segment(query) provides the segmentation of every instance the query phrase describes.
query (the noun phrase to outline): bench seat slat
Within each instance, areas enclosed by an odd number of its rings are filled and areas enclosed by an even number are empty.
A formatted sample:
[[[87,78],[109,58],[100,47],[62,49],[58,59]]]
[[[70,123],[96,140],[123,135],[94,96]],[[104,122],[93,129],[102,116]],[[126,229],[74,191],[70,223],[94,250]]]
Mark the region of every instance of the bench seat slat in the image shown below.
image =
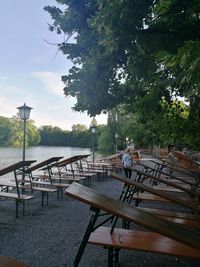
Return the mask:
[[[19,261],[17,261],[9,257],[1,256],[0,257],[0,267],[30,267],[30,265],[28,265]]]
[[[36,196],[28,195],[20,195],[20,198],[17,193],[4,192],[0,192],[0,197],[10,198],[22,200],[29,200],[35,197]]]
[[[89,239],[89,243],[103,246],[120,248],[132,250],[137,250],[149,252],[153,253],[157,253],[171,255],[175,256],[188,257],[200,259],[200,255],[199,250],[190,247],[181,243],[154,232],[146,232],[134,230],[128,230],[115,228],[111,235],[109,227],[99,227],[91,234]]]

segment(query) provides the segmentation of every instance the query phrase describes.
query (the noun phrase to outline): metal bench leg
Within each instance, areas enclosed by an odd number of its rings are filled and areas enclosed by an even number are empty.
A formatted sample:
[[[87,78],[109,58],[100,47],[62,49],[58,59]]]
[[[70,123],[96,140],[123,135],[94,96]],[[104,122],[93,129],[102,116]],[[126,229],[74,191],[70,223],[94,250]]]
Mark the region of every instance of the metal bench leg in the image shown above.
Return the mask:
[[[16,218],[18,218],[18,210],[19,204],[18,199],[16,199]]]
[[[108,248],[108,267],[113,267],[113,248]]]
[[[100,210],[92,207],[90,208],[93,210],[93,214],[92,215],[89,223],[83,238],[80,246],[78,252],[74,261],[74,267],[77,267],[78,266],[81,259],[83,253],[86,246],[91,233],[96,222],[99,214],[100,212]]]
[[[25,201],[22,201],[23,209],[23,217],[25,214]]]
[[[118,267],[120,266],[119,259],[119,253],[120,249],[118,248],[114,248],[110,247],[109,249],[108,247],[108,267]]]
[[[42,192],[42,204],[41,204],[43,208],[44,204],[44,192]]]
[[[42,204],[41,204],[43,208],[44,204],[44,199],[46,195],[46,205],[48,205],[48,199],[49,195],[48,192],[42,192]]]

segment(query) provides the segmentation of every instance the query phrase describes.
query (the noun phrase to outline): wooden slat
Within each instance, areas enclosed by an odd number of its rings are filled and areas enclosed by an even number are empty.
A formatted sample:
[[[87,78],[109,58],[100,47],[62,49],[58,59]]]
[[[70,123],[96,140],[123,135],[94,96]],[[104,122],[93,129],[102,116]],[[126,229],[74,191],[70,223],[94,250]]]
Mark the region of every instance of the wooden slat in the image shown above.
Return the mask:
[[[146,211],[156,215],[172,222],[177,223],[183,224],[185,225],[199,229],[200,227],[200,217],[194,216],[196,215],[188,214],[183,213],[181,217],[180,212],[173,212],[162,210],[157,209],[145,208],[138,207],[138,208]]]
[[[20,197],[17,195],[19,194],[7,192],[0,192],[0,197],[10,198],[14,199],[25,200],[29,200],[34,198],[36,196],[26,195],[20,195]]]
[[[113,199],[91,189],[82,185],[75,183],[73,183],[65,190],[65,194],[80,201],[93,207],[107,212],[122,218],[126,220],[143,226],[151,230],[161,234],[185,244],[197,249],[200,249],[200,236],[194,231],[184,227],[184,226],[169,222],[156,216],[144,211],[138,209],[114,199]]]
[[[37,164],[33,166],[28,169],[28,172],[32,172],[33,171],[43,167],[56,161],[58,161],[62,158],[64,157],[52,157],[48,159]]]
[[[17,260],[12,259],[8,257],[2,256],[0,256],[0,267],[31,267],[30,265],[23,263]]]
[[[89,243],[108,247],[112,247],[133,250],[145,251],[147,252],[164,254],[176,256],[196,258],[196,259],[200,259],[200,254],[199,250],[192,248],[181,243],[154,232],[146,232],[135,230],[128,230],[115,228],[112,234],[110,232],[110,228],[106,227],[100,227],[93,232],[92,232],[89,239]]]
[[[89,156],[91,154],[87,154],[85,155],[78,155],[71,157],[59,162],[57,165],[59,167],[65,166],[72,163],[85,158]]]
[[[24,167],[27,166],[31,165],[33,163],[37,161],[34,160],[30,160],[32,161],[20,161],[16,163],[4,168],[0,170],[0,176],[7,174],[14,171],[15,170],[24,166]]]

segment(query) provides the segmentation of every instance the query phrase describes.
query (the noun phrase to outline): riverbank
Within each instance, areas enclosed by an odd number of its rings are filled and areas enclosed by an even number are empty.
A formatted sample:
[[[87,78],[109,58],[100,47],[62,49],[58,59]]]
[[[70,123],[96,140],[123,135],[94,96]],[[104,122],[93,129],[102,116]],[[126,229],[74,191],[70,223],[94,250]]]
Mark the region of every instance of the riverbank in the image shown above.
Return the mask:
[[[22,261],[34,267],[72,267],[74,259],[91,215],[91,211],[89,210],[89,206],[83,204],[68,197],[64,196],[62,200],[56,200],[56,193],[50,196],[49,206],[41,207],[41,196],[37,196],[34,200],[27,203],[26,208],[26,215],[15,219],[15,205],[13,201],[1,201],[0,206],[0,255],[9,256]],[[123,267],[151,267],[155,266],[168,267],[199,267],[200,263],[195,260],[186,259],[141,252],[122,250],[120,253],[120,261]],[[86,267],[107,266],[107,251],[101,247],[91,245],[87,245],[79,266]],[[106,194],[118,199],[122,187],[121,183],[110,178],[98,181],[95,178],[91,183],[90,187],[98,191]]]

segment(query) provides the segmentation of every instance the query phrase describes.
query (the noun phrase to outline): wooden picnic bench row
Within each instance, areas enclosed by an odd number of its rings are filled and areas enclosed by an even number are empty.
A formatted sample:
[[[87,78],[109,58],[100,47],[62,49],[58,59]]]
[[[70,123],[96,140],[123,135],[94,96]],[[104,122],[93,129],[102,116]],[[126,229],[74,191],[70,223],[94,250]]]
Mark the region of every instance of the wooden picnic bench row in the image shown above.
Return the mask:
[[[165,179],[152,175],[147,172],[144,172],[134,169],[137,174],[138,181],[130,180],[119,175],[111,172],[111,177],[116,178],[125,184],[121,194],[119,201],[127,203],[128,207],[121,206],[120,202],[116,202],[108,197],[93,191],[92,192],[75,184],[69,187],[65,192],[72,197],[90,205],[93,213],[85,234],[82,241],[74,262],[74,266],[78,266],[87,242],[93,244],[102,246],[108,248],[108,266],[118,266],[119,262],[119,250],[123,248],[171,255],[175,256],[188,257],[200,259],[200,239],[197,246],[192,245],[188,243],[187,228],[182,227],[186,229],[185,236],[187,240],[180,240],[178,227],[171,237],[168,232],[169,228],[180,225],[185,225],[199,229],[200,227],[200,215],[154,209],[137,207],[137,212],[135,210],[129,210],[131,200],[137,200],[164,201],[178,204],[189,209],[193,212],[200,213],[199,196],[198,192],[189,189]],[[156,189],[142,183],[146,178],[152,179],[185,193],[184,197],[181,198]],[[120,229],[115,227],[118,216],[129,223],[133,222],[146,227],[155,232],[147,232],[125,229]],[[95,224],[99,216],[102,216],[101,210],[105,211],[112,216],[97,225]],[[154,216],[154,218],[143,217],[138,219],[137,215],[138,209]],[[102,226],[111,219],[112,228]],[[160,228],[159,219],[165,220],[166,225]],[[131,219],[126,217],[128,208],[129,216],[131,212],[136,212]],[[141,191],[151,193],[149,194],[137,194]],[[114,220],[113,216],[116,216]]]
[[[25,205],[25,201],[34,198],[35,194],[41,193],[41,203],[42,207],[46,204],[48,206],[49,194],[57,192],[57,199],[62,198],[63,194],[63,190],[67,188],[69,184],[75,181],[89,184],[91,177],[97,174],[103,174],[103,175],[107,172],[105,169],[100,170],[92,169],[92,173],[88,170],[83,170],[83,168],[76,174],[72,167],[72,163],[82,160],[90,155],[78,155],[62,160],[60,160],[64,157],[52,157],[48,159],[38,163],[34,165],[30,165],[35,162],[35,160],[29,161],[21,161],[0,170],[0,176],[13,172],[14,174],[14,182],[0,182],[0,187],[4,192],[0,192],[0,197],[6,199],[14,199],[16,202],[16,217],[18,217],[18,209],[19,203],[23,203],[23,215],[24,213]],[[64,169],[67,171],[67,166],[71,165],[71,171],[70,176],[67,172],[61,173],[61,170]],[[55,175],[51,169],[55,167],[58,168],[58,175]],[[43,174],[34,174],[34,171],[38,171],[38,170],[43,172]],[[16,192],[11,191],[8,189],[13,189],[14,188]],[[28,190],[31,195],[27,196]],[[27,197],[25,197],[25,191]]]
[[[41,202],[42,208],[46,202],[46,205],[48,205],[49,194],[57,192],[57,198],[62,197],[62,191],[67,188],[70,184],[55,183],[53,184],[49,182],[41,182],[35,181],[33,184],[32,175],[32,171],[37,170],[42,167],[50,165],[53,162],[60,160],[63,157],[53,157],[32,166],[30,165],[35,162],[35,160],[29,161],[21,161],[11,165],[5,168],[0,170],[0,176],[13,172],[14,174],[14,182],[0,182],[0,186],[3,191],[0,191],[0,199],[10,199],[15,200],[16,206],[16,217],[18,217],[19,210],[19,206],[21,203],[23,210],[23,216],[25,211],[25,202],[34,198],[36,192],[41,193],[42,199],[42,204]],[[15,188],[15,192],[8,190],[11,189]],[[28,192],[32,194],[27,194]],[[17,177],[20,176],[20,179]],[[25,176],[22,175],[25,174]],[[48,176],[45,177],[48,178]]]
[[[168,221],[160,217],[121,201],[113,199],[103,194],[78,184],[74,183],[65,190],[65,194],[82,202],[91,206],[92,214],[91,218],[75,259],[74,262],[74,267],[78,266],[87,243],[99,245],[109,248],[108,266],[118,266],[119,262],[119,249],[124,248],[134,250],[138,250],[185,257],[190,257],[200,259],[200,238],[195,231],[178,224]],[[113,222],[119,217],[129,222],[135,223],[144,227],[154,232],[146,232],[116,228]],[[102,223],[102,212],[108,216]],[[112,227],[104,227],[102,226],[110,221]],[[101,222],[97,221],[101,216]]]

